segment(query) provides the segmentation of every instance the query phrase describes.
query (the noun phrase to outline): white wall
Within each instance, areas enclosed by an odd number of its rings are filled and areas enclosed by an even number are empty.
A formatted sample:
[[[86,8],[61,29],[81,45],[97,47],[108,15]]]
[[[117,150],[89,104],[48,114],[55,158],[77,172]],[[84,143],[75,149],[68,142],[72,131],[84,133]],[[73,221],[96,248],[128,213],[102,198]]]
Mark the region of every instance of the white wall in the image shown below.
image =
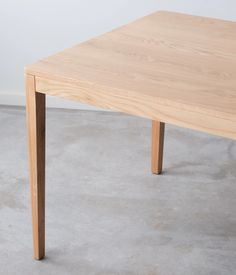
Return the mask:
[[[152,12],[158,10],[167,10],[225,19],[236,21],[236,0],[143,0],[34,0],[0,0],[0,104],[20,105],[24,105],[24,97],[23,68],[25,64],[29,64],[39,59],[100,34]],[[68,101],[51,98],[48,100],[49,106],[86,108],[88,106]]]

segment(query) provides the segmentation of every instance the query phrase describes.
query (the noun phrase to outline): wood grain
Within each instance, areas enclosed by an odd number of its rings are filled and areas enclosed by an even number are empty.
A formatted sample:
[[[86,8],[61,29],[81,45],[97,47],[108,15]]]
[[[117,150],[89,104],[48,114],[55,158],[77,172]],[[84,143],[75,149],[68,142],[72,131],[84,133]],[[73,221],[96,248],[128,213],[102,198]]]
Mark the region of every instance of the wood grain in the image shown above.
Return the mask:
[[[26,75],[26,99],[28,131],[29,156],[30,172],[31,199],[32,207],[32,217],[33,235],[34,253],[34,257],[39,260],[45,257],[45,252],[45,95],[41,93],[35,92],[35,77],[31,75]]]
[[[100,107],[122,112],[147,118],[177,125],[227,137],[236,138],[236,122],[233,115],[225,113],[213,112],[208,109],[198,109],[193,106],[175,102],[161,98],[153,97],[144,93],[137,93],[130,91],[126,91],[113,88],[96,85],[86,82],[81,82],[75,83],[72,81],[60,81],[38,77],[36,77],[36,89],[42,93],[53,96],[57,96],[86,103]]]
[[[152,173],[156,174],[160,174],[162,171],[163,158],[164,140],[164,136],[165,124],[161,122],[157,121],[152,121],[152,152],[151,163]]]
[[[44,59],[26,67],[26,87],[30,170],[34,249],[34,255],[36,259],[42,259],[45,254],[45,95],[57,96],[97,106],[148,118],[152,120],[152,173],[161,173],[163,157],[164,133],[164,123],[169,123],[231,138],[236,139],[236,23],[220,20],[162,11],[154,13],[100,36]]]
[[[155,120],[166,122],[231,138],[236,138],[236,23],[232,22],[169,12],[157,12],[141,19],[54,55],[26,67],[26,72],[36,76],[36,90],[43,93],[80,101],[86,103],[146,117]]]

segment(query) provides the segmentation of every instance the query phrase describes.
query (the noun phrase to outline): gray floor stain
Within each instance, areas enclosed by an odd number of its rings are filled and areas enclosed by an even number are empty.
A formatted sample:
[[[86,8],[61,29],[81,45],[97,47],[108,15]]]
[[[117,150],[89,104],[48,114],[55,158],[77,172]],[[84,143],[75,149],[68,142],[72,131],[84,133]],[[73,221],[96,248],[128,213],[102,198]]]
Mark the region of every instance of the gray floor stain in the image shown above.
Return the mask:
[[[9,191],[1,191],[0,189],[0,210],[5,207],[7,207],[15,209],[19,209],[26,208],[23,204],[20,199],[16,198],[18,197],[14,195],[13,192],[10,194],[9,195]]]

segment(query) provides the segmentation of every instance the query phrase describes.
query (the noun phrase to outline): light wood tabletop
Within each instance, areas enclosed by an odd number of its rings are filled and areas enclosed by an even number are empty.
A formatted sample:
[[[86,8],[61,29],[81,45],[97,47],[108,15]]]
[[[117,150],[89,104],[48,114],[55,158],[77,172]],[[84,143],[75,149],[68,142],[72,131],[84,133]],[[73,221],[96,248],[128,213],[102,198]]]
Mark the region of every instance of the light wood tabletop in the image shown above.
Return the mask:
[[[160,11],[147,16],[66,50],[27,66],[25,70],[26,78],[27,106],[30,156],[34,239],[35,257],[39,259],[44,257],[44,223],[45,145],[45,95],[57,96],[148,118],[152,120],[152,173],[161,173],[164,138],[164,123],[170,123],[230,138],[236,139],[236,23],[232,22],[170,12]]]
[[[26,67],[26,74],[36,75],[36,91],[44,93],[63,97],[102,107],[108,108],[163,121],[236,139],[236,23],[200,17],[168,12],[157,12],[114,30]]]

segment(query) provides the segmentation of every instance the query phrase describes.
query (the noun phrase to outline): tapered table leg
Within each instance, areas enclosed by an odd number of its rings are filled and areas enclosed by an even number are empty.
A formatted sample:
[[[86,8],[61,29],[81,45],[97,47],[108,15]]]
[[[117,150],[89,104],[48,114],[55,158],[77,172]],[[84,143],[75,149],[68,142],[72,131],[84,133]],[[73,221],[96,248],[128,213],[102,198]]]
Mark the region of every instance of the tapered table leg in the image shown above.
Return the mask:
[[[164,136],[165,124],[161,122],[152,120],[152,150],[151,165],[152,173],[156,174],[160,174],[162,172],[163,154],[164,140]]]
[[[32,215],[33,237],[34,253],[34,257],[39,260],[44,258],[45,254],[45,95],[41,93],[37,93],[35,90],[35,77],[31,75],[26,75],[26,103],[28,131],[29,154],[30,172],[31,199],[32,207]]]

